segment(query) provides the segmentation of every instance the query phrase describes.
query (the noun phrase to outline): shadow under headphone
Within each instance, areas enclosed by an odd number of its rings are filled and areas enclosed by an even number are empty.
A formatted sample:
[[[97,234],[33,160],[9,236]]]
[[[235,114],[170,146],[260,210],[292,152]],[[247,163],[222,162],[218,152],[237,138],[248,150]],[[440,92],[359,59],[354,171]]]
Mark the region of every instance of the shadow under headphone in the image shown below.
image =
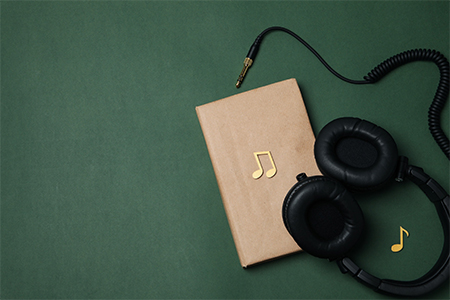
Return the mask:
[[[341,118],[332,121],[324,127],[318,135],[314,147],[314,152],[317,165],[324,176],[307,177],[304,173],[297,176],[298,181],[290,190],[284,200],[282,212],[284,224],[293,238],[304,251],[314,256],[336,261],[342,272],[351,274],[354,278],[378,292],[401,296],[418,296],[429,292],[449,280],[449,250],[450,204],[449,195],[440,185],[420,168],[409,165],[406,157],[399,156],[395,141],[387,131],[367,121],[355,118]],[[398,181],[408,178],[420,188],[434,205],[441,221],[444,234],[444,244],[440,257],[431,270],[421,277],[412,281],[399,281],[377,278],[358,267],[347,255],[357,242],[363,231],[364,220],[362,211],[350,192],[375,191],[394,179]]]

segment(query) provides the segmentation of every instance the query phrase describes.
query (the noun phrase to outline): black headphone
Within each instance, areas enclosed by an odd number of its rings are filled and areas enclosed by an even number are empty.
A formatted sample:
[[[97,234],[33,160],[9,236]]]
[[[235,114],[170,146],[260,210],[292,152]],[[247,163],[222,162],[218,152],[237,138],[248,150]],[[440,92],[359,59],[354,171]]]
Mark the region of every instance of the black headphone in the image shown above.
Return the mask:
[[[390,134],[385,130],[370,122],[355,118],[341,118],[332,121],[324,127],[318,135],[314,147],[314,153],[317,165],[324,176],[316,176],[308,177],[303,173],[297,176],[298,181],[290,190],[284,200],[282,212],[284,224],[293,238],[304,251],[314,256],[336,261],[342,273],[350,273],[354,278],[378,292],[401,296],[418,296],[429,292],[449,280],[449,248],[450,202],[448,193],[433,179],[420,168],[408,164],[408,159],[398,155],[396,143]],[[357,242],[363,230],[364,222],[362,211],[350,192],[372,191],[382,187],[393,179],[401,182],[405,177],[416,183],[435,206],[443,227],[444,237],[444,245],[439,259],[429,272],[414,281],[399,281],[377,278],[358,267],[347,255]]]

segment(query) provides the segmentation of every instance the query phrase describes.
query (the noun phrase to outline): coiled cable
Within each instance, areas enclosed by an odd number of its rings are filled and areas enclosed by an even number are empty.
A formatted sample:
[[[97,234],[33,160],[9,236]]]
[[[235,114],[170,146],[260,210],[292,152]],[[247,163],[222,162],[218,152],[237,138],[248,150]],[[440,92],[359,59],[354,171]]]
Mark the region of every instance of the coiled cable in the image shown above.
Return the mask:
[[[354,84],[371,84],[378,81],[387,74],[397,68],[405,64],[416,61],[429,61],[433,62],[438,66],[440,73],[440,80],[434,97],[428,112],[428,124],[430,132],[437,143],[448,159],[450,159],[450,152],[449,139],[445,134],[441,127],[441,114],[449,94],[450,69],[448,60],[440,53],[434,50],[418,49],[406,51],[396,55],[384,61],[369,72],[364,78],[364,80],[353,80],[345,77],[337,72],[320,56],[318,52],[299,36],[290,30],[283,27],[275,26],[266,29],[258,35],[251,47],[244,62],[244,65],[235,87],[240,87],[245,75],[252,64],[256,56],[263,38],[268,33],[272,31],[282,31],[287,33],[294,37],[313,53],[330,72],[343,81]]]
[[[437,143],[449,160],[450,158],[450,153],[449,140],[441,128],[441,113],[444,107],[449,94],[449,83],[450,79],[449,72],[449,62],[442,54],[434,50],[418,49],[403,52],[392,57],[386,60],[377,66],[364,77],[364,79],[372,83],[376,82],[394,69],[410,62],[419,61],[429,61],[433,62],[438,66],[440,73],[440,80],[434,97],[428,111],[428,124],[430,132]]]

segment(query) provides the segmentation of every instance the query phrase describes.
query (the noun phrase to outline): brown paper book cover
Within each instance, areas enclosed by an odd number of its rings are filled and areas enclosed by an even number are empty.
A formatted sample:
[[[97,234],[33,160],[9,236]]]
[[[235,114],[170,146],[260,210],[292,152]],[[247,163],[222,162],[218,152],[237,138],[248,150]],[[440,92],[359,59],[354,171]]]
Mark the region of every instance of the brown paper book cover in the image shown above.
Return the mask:
[[[314,136],[303,100],[295,78],[284,81],[259,88],[196,107],[198,117],[204,136],[212,163],[226,213],[241,264],[243,268],[262,262],[286,255],[301,250],[285,229],[282,218],[282,205],[286,194],[296,181],[296,175],[303,172],[309,175],[321,174],[316,166],[313,153]]]

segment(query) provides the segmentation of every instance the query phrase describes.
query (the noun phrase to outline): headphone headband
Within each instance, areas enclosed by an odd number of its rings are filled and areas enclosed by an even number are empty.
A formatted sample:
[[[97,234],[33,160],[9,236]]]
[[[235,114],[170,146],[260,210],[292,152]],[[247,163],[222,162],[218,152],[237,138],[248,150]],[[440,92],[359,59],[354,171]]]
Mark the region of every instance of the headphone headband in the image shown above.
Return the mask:
[[[388,132],[372,123],[356,118],[339,118],[328,123],[319,133],[315,143],[314,150],[317,166],[324,176],[315,176],[307,178],[297,178],[299,181],[288,193],[283,204],[283,219],[287,229],[299,246],[306,252],[314,256],[337,261],[341,272],[350,274],[358,281],[381,293],[400,296],[419,296],[431,291],[449,280],[449,264],[450,198],[446,190],[420,168],[409,165],[407,157],[399,156],[395,142]],[[346,255],[356,243],[363,229],[363,217],[362,212],[349,191],[370,191],[380,188],[394,179],[400,182],[406,177],[420,188],[434,205],[441,221],[444,234],[444,245],[439,258],[432,268],[423,276],[413,281],[399,281],[378,278],[361,269]]]
[[[349,273],[358,281],[372,288],[378,292],[402,296],[416,296],[428,293],[435,288],[449,279],[449,262],[450,258],[449,247],[450,207],[450,197],[442,187],[437,182],[424,172],[422,168],[411,166],[406,166],[405,175],[421,189],[426,194],[430,201],[434,203],[442,225],[444,234],[444,245],[439,259],[428,273],[418,279],[411,281],[399,281],[384,279],[380,279],[368,273],[360,268],[349,258],[345,257],[337,261],[339,267],[342,273]]]

